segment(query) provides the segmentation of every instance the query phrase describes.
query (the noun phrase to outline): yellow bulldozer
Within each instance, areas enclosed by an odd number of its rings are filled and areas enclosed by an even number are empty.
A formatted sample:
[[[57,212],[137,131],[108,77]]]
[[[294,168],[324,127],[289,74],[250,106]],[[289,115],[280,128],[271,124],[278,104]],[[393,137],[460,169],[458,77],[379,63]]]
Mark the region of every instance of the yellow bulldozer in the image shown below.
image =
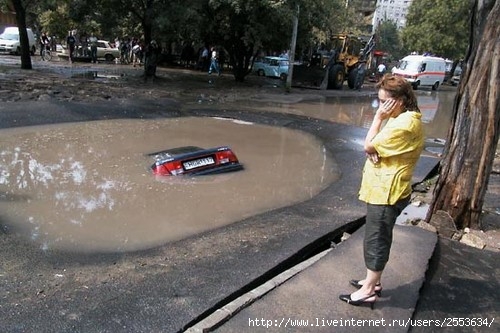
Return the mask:
[[[347,80],[349,88],[353,89],[355,86],[360,62],[368,65],[370,65],[375,44],[374,40],[374,36],[368,37],[363,37],[347,34],[336,34],[331,37],[328,45],[315,51],[308,60],[298,64],[294,64],[293,70],[292,85],[311,87],[322,89],[342,89],[344,81]]]

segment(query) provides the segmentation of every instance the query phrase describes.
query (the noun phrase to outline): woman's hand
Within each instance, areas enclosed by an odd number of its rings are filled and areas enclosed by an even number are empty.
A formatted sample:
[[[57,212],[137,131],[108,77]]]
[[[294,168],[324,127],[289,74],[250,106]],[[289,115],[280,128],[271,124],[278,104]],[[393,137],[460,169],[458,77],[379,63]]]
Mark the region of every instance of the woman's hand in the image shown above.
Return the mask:
[[[374,153],[367,153],[366,155],[369,160],[374,164],[375,164],[379,163],[380,159],[380,156],[376,152]]]
[[[383,120],[388,119],[396,109],[397,101],[391,98],[389,99],[388,99],[382,103],[380,105],[376,113],[376,116]]]

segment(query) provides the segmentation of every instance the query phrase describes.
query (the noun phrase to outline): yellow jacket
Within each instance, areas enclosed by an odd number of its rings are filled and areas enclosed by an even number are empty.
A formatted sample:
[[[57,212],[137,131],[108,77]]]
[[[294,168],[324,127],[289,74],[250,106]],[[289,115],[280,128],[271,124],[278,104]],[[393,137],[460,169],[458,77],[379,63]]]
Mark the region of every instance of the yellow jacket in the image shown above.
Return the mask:
[[[424,145],[424,138],[421,121],[421,115],[419,112],[408,111],[401,113],[397,118],[390,118],[378,134],[373,138],[372,143],[379,155],[380,159],[377,164],[372,163],[368,158],[365,164],[359,195],[359,199],[370,204],[381,205],[392,205],[411,194],[411,182],[414,168],[419,158]]]

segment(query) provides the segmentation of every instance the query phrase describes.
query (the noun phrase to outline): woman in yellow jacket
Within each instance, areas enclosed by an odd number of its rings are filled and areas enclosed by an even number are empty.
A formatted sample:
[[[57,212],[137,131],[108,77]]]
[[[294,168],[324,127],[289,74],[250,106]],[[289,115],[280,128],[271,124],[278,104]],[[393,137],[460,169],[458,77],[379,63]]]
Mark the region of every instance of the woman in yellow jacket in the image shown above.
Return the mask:
[[[382,291],[381,279],[382,273],[389,258],[389,254],[392,242],[392,232],[397,217],[410,201],[412,175],[424,145],[424,138],[421,121],[421,114],[417,104],[417,99],[410,84],[404,78],[386,74],[377,84],[379,105],[370,128],[365,139],[364,148],[367,155],[367,160],[364,167],[359,199],[367,203],[367,211],[364,242],[364,258],[367,271],[364,280],[351,280],[350,284],[359,289],[351,294],[340,295],[340,299],[352,305],[373,304]]]

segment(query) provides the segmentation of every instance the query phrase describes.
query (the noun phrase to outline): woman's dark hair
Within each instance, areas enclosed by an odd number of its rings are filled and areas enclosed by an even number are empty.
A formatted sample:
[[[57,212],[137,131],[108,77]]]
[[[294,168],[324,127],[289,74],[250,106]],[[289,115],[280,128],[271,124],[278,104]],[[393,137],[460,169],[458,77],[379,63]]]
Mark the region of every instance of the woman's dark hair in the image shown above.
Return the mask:
[[[404,106],[405,110],[414,111],[420,112],[418,105],[416,96],[413,91],[412,85],[402,77],[391,74],[385,74],[381,79],[376,85],[376,88],[385,90],[391,97],[402,101]]]

